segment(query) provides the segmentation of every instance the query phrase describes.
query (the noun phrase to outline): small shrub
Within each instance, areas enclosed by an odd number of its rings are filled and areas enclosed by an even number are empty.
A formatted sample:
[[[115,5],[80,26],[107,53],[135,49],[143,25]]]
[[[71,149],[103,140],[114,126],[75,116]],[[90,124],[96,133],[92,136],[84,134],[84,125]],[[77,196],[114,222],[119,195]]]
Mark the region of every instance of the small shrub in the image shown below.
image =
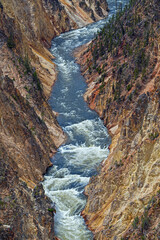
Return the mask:
[[[20,56],[18,60],[19,64],[23,63],[23,60]]]
[[[88,72],[89,70],[89,74],[93,73],[92,72],[92,70],[90,66],[89,65]]]
[[[0,210],[4,210],[5,209],[6,203],[4,201],[0,200]]]
[[[40,81],[37,75],[37,74],[35,70],[32,75],[33,79],[33,82],[34,80],[37,84],[37,86],[38,90],[41,90],[42,89]]]
[[[7,47],[11,49],[15,48],[15,44],[14,39],[12,34],[8,37],[7,42]]]
[[[105,86],[105,83],[102,83],[99,88],[100,92],[102,92]]]
[[[159,133],[157,132],[153,133],[152,132],[149,136],[150,139],[152,140],[156,139],[159,135]]]
[[[127,90],[130,91],[132,87],[132,85],[130,84],[127,85]]]
[[[132,100],[132,95],[131,93],[128,97],[131,102]]]
[[[38,79],[38,77],[36,72],[37,71],[33,72],[32,76],[34,81],[37,81]]]
[[[132,224],[134,229],[136,229],[139,222],[139,220],[138,216],[136,217],[135,218]]]
[[[134,79],[137,79],[139,75],[139,70],[137,66],[134,71]]]
[[[24,63],[23,61],[24,66],[26,69],[26,73],[32,72],[31,71],[30,61],[27,55],[24,59]]]
[[[29,90],[28,86],[24,86],[24,88],[25,88],[28,93],[29,91]]]
[[[4,205],[5,204],[1,199],[0,201],[0,205]]]
[[[99,65],[96,69],[96,70],[100,76],[101,73],[101,69]]]
[[[149,220],[148,216],[144,216],[143,218],[142,216],[142,222],[141,226],[143,230],[148,230],[149,226]]]
[[[12,95],[13,98],[16,102],[18,100],[16,95]]]
[[[56,213],[56,209],[54,208],[48,208],[48,211],[54,213]]]

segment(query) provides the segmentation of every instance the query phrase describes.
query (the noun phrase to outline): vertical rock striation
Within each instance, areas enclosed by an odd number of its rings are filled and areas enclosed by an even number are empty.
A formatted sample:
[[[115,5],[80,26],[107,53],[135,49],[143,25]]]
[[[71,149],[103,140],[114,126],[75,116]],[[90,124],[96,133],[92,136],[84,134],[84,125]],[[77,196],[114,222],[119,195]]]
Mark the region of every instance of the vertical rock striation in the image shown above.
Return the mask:
[[[102,162],[102,170],[96,177],[92,177],[88,186],[86,187],[85,192],[88,198],[87,204],[82,214],[86,220],[87,224],[94,234],[95,239],[113,240],[128,239],[159,239],[160,233],[160,228],[159,224],[160,216],[160,194],[159,190],[160,174],[160,141],[159,137],[160,129],[160,124],[159,120],[160,116],[159,106],[160,100],[159,89],[160,71],[160,33],[159,28],[160,8],[159,1],[155,0],[150,1],[147,0],[143,1],[131,1],[129,7],[110,20],[108,25],[105,26],[93,42],[84,48],[81,54],[77,55],[78,61],[81,65],[82,72],[88,84],[88,89],[84,97],[92,109],[96,110],[106,125],[112,138],[112,142],[110,146],[110,154],[108,158]]]
[[[65,137],[63,132],[59,126],[52,111],[49,107],[39,81],[34,72],[30,68],[30,72],[23,74],[26,70],[25,63],[16,55],[11,50],[6,47],[6,38],[1,35],[0,62],[1,67],[0,78],[0,187],[1,191],[0,196],[0,239],[54,239],[53,220],[53,211],[49,211],[52,207],[51,201],[44,195],[44,191],[41,185],[37,185],[39,181],[43,180],[43,175],[46,171],[47,167],[51,166],[50,157],[55,153],[58,146],[64,141]]]
[[[28,1],[16,0],[1,0],[0,3],[0,190],[0,239],[55,239],[54,232],[54,220],[53,218],[55,210],[50,200],[45,195],[42,186],[39,182],[43,180],[43,175],[48,167],[51,166],[50,157],[55,153],[57,149],[65,140],[65,136],[56,119],[56,115],[49,106],[47,100],[50,94],[52,86],[56,78],[55,66],[52,61],[53,57],[47,49],[51,44],[51,39],[62,32],[84,25],[105,16],[107,12],[107,5],[104,5],[103,1],[96,1],[100,14],[93,11],[93,18],[88,17],[86,12],[81,7],[77,10],[76,3],[69,1],[47,0]]]
[[[54,57],[46,50],[51,46],[51,39],[63,32],[83,26],[96,20],[98,20],[108,15],[108,8],[105,0],[95,1],[91,3],[88,1],[82,1],[87,6],[87,10],[81,5],[79,1],[59,0],[44,0],[32,1],[10,0],[1,0],[0,16],[1,18],[0,24],[0,28],[8,37],[12,36],[16,45],[16,51],[19,55],[24,56],[28,55],[28,56],[32,61],[32,65],[35,67],[44,87],[44,91],[47,97],[49,96],[52,86],[56,78],[55,70],[53,71],[54,67],[50,60]],[[91,11],[91,16],[87,13]]]

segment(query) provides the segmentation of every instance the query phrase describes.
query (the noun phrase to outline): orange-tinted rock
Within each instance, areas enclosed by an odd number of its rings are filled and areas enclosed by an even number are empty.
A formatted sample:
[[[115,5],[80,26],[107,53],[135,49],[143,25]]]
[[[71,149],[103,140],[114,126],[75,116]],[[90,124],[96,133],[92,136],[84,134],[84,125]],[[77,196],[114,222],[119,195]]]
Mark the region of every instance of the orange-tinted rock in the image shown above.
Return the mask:
[[[66,137],[58,124],[56,119],[57,113],[53,112],[47,101],[50,95],[52,86],[56,79],[56,74],[55,65],[52,61],[53,55],[47,50],[51,45],[52,38],[65,31],[86,25],[107,15],[107,5],[102,1],[95,1],[95,4],[99,6],[95,12],[94,2],[90,6],[88,1],[86,0],[87,10],[93,14],[89,16],[87,11],[79,6],[79,1],[43,0],[32,1],[10,0],[1,0],[0,5],[0,187],[1,191],[0,196],[0,239],[56,239],[54,235],[54,225],[53,212],[48,210],[52,208],[52,203],[44,194],[43,187],[37,183],[43,180],[43,175],[48,167],[52,165],[50,159],[56,151],[59,146],[65,141]]]
[[[146,239],[158,239],[159,229],[159,223],[160,218],[158,205],[152,217],[147,230],[140,235],[136,235],[136,230],[132,228],[132,224],[137,215],[141,219],[145,208],[154,195],[156,196],[160,186],[160,170],[159,159],[160,155],[159,128],[159,119],[160,115],[159,106],[160,99],[159,90],[159,44],[158,17],[151,22],[152,14],[159,17],[159,4],[157,0],[152,2],[145,0],[145,6],[147,6],[148,12],[144,11],[143,1],[137,1],[134,7],[121,17],[119,21],[123,24],[123,30],[128,29],[120,41],[119,45],[110,51],[105,47],[103,56],[97,54],[100,49],[98,46],[103,42],[101,34],[88,46],[82,50],[81,56],[77,55],[78,57],[77,61],[81,64],[81,70],[88,84],[88,89],[84,96],[91,108],[98,112],[112,137],[112,142],[110,146],[110,153],[107,159],[102,162],[102,170],[96,177],[92,177],[89,184],[85,189],[85,193],[88,199],[87,204],[82,213],[89,228],[93,231],[95,239],[109,240],[132,239],[141,239],[146,236]],[[145,52],[149,57],[148,66],[146,70],[145,80],[143,74],[139,69],[138,77],[133,70],[136,66],[135,58],[139,60],[138,55],[143,51],[141,44],[143,45]],[[141,16],[141,24],[133,26],[135,34],[128,36],[128,34],[131,30],[127,24],[135,12]],[[144,44],[146,37],[143,23],[147,20],[151,23],[151,29],[157,34],[149,38],[147,45]],[[128,55],[123,51],[128,41],[131,45],[132,51]],[[95,48],[99,49],[96,51],[97,57],[95,67],[93,61]],[[112,35],[118,36],[119,29]],[[137,45],[138,40],[141,35],[140,45]],[[156,7],[150,7],[152,4]]]

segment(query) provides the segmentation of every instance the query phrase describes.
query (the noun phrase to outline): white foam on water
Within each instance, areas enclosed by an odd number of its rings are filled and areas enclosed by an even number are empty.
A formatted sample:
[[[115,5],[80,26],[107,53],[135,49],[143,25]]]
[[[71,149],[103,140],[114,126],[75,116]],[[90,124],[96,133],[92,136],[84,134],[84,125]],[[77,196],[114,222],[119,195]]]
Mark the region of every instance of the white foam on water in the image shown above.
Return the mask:
[[[43,184],[45,189],[46,194],[49,196],[56,205],[55,226],[55,232],[61,240],[87,240],[92,239],[92,235],[87,229],[84,223],[84,220],[80,217],[80,213],[85,206],[86,200],[82,194],[83,189],[87,185],[89,181],[89,177],[82,176],[79,174],[71,174],[69,167],[70,165],[72,169],[76,168],[84,173],[88,174],[91,169],[95,169],[96,165],[106,158],[108,154],[108,150],[109,149],[94,145],[97,143],[97,139],[104,140],[104,136],[106,137],[107,133],[105,128],[100,120],[96,119],[92,120],[85,120],[80,122],[76,124],[73,124],[64,128],[67,133],[68,133],[70,138],[76,139],[75,135],[79,136],[81,134],[84,138],[84,142],[81,144],[75,144],[71,143],[60,147],[58,151],[65,160],[64,167],[60,169],[54,166],[52,170],[52,174],[45,176]]]
[[[76,113],[76,112],[77,111],[73,110],[69,112],[64,112],[63,114],[63,112],[59,114],[61,114],[67,117],[73,117],[71,116],[75,117]]]
[[[68,90],[68,87],[66,87],[62,89],[61,92],[61,93],[66,94],[64,93],[68,92],[69,88]]]
[[[66,106],[66,103],[65,102],[61,102],[60,104],[65,110]]]
[[[85,120],[76,124],[73,124],[69,126],[66,126],[64,129],[73,141],[73,137],[82,136],[84,137],[86,147],[87,146],[95,145],[100,145],[101,143],[99,142],[103,141],[104,143],[104,139],[108,137],[108,134],[106,129],[103,125],[102,121],[100,119],[96,120],[95,119],[91,120],[87,120],[89,119]]]
[[[61,231],[58,235],[60,239],[65,240],[86,240],[93,239],[91,234],[86,228],[84,225],[82,218],[81,218],[78,216],[73,216],[67,217],[62,213],[60,217],[59,217],[61,220],[60,225],[61,223]],[[54,220],[56,225],[58,222],[58,218]],[[56,230],[55,233],[56,235]]]
[[[90,169],[94,167],[98,163],[106,158],[108,154],[108,149],[101,149],[101,147],[93,146],[86,147],[85,144],[80,145],[82,146],[76,146],[71,144],[61,148],[60,151],[63,155],[66,160],[70,165],[79,166],[79,168]]]
[[[82,218],[80,216],[80,211],[82,210],[85,203],[85,199],[82,199],[79,192],[74,189],[70,189],[53,191],[49,189],[48,189],[47,185],[44,184],[46,194],[55,202],[57,206],[55,218],[55,226],[59,226],[60,227],[54,230],[56,230],[60,239],[65,240],[71,240],[69,239],[76,240],[81,240],[92,239],[90,232],[87,230]]]
[[[64,128],[70,139],[71,143],[63,145],[59,148],[58,152],[63,159],[64,163],[63,167],[59,169],[56,165],[51,170],[49,175],[44,177],[44,181],[43,183],[46,193],[52,200],[56,204],[55,227],[56,225],[55,231],[60,239],[65,240],[85,240],[92,239],[92,235],[87,229],[84,223],[84,220],[80,217],[80,213],[83,209],[85,205],[86,200],[82,193],[85,187],[89,182],[89,178],[87,174],[93,169],[94,170],[99,163],[107,157],[108,153],[108,149],[103,147],[98,143],[104,142],[104,138],[107,138],[107,132],[101,120],[97,118],[98,119],[85,120],[75,124],[72,124]],[[76,174],[71,173],[70,169],[76,169],[84,175]],[[82,136],[83,139],[83,143],[77,143],[78,136]],[[73,114],[77,115],[76,113],[73,109]]]
[[[79,119],[81,119],[81,117],[77,115],[76,115],[76,111],[74,110],[67,112],[59,112],[59,115],[63,116],[69,120],[74,119],[76,117],[77,121]],[[73,137],[71,133],[70,135],[70,139],[73,139]],[[66,109],[64,108],[63,108],[64,110]],[[65,132],[65,127],[64,130]]]
[[[44,178],[43,184],[46,193],[55,204],[56,208],[55,221],[55,234],[62,240],[89,240],[93,239],[92,233],[85,226],[83,218],[79,216],[81,211],[84,207],[86,202],[82,192],[89,181],[88,175],[89,177],[91,173],[95,173],[96,166],[100,164],[100,162],[107,158],[108,153],[108,149],[105,145],[108,141],[108,136],[106,128],[103,125],[102,121],[96,117],[90,109],[86,109],[85,105],[81,106],[81,102],[79,102],[79,98],[81,98],[85,89],[78,84],[80,73],[79,66],[76,64],[72,54],[73,49],[88,42],[93,38],[95,33],[103,26],[106,20],[102,20],[98,22],[80,29],[79,29],[62,34],[53,40],[52,45],[51,53],[56,57],[54,61],[59,72],[59,80],[60,84],[56,89],[56,93],[52,98],[55,104],[58,100],[57,110],[63,124],[64,130],[68,135],[68,139],[67,143],[59,148],[54,164],[58,164],[52,167],[49,172]],[[111,0],[108,0],[110,10],[109,15],[109,19],[115,10],[115,1]],[[67,97],[71,95],[70,91],[74,85],[76,93],[71,98]],[[125,4],[128,0],[121,1]]]
[[[83,97],[83,92],[84,91],[80,90],[78,91],[77,92],[77,96],[78,98]]]
[[[45,186],[48,191],[52,191],[63,190],[71,189],[70,188],[71,183],[73,185],[74,183],[74,187],[77,192],[76,187],[88,185],[86,184],[89,182],[89,178],[87,177],[82,177],[79,175],[75,175],[69,174],[65,176],[60,175],[60,177],[56,177],[56,173],[53,179],[53,176],[46,176],[45,179],[46,183]],[[66,172],[69,173],[69,172],[70,171]]]
[[[62,232],[58,234],[59,238],[63,240],[87,240],[92,239],[92,236],[89,231],[88,232],[85,226],[84,226],[82,218],[81,218],[78,216],[65,217],[61,216],[61,223],[60,221],[61,227]],[[55,218],[55,220],[55,225],[57,222]]]

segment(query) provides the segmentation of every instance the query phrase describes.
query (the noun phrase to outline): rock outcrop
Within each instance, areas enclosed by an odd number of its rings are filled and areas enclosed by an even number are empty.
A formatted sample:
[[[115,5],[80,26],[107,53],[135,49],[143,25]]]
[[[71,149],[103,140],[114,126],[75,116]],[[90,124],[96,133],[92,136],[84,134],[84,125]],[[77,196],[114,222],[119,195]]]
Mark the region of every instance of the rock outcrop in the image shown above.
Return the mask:
[[[51,61],[53,57],[47,49],[51,44],[51,39],[62,32],[81,26],[90,22],[101,18],[106,14],[107,6],[101,1],[95,1],[96,7],[96,15],[92,3],[93,18],[89,17],[85,10],[80,7],[76,11],[77,2],[52,0],[23,1],[19,0],[1,0],[0,3],[0,190],[0,239],[57,239],[54,235],[54,207],[48,197],[45,196],[42,186],[39,182],[43,180],[43,175],[48,167],[52,165],[49,158],[55,153],[57,149],[65,140],[65,136],[56,119],[56,115],[49,106],[47,100],[50,94],[52,86],[56,78],[55,64]],[[87,12],[90,6],[86,0],[87,7]]]
[[[55,153],[58,146],[63,143],[65,137],[63,132],[58,125],[54,114],[48,105],[46,98],[42,90],[41,85],[35,71],[33,71],[30,65],[19,57],[11,50],[6,45],[6,37],[1,34],[0,61],[0,66],[1,70],[0,75],[0,187],[1,191],[0,196],[0,239],[54,239],[53,217],[52,204],[50,200],[44,195],[44,191],[41,185],[36,185],[42,180],[47,167],[51,166],[50,157]]]
[[[154,0],[150,1],[146,0],[144,1],[130,1],[130,5],[114,17],[109,22],[97,36],[93,42],[80,50],[83,53],[77,55],[78,61],[81,65],[82,72],[88,84],[88,89],[84,97],[90,107],[98,112],[109,132],[112,138],[112,142],[110,146],[110,154],[108,158],[102,162],[102,168],[100,173],[96,176],[91,178],[89,185],[84,189],[88,199],[87,204],[82,214],[85,219],[88,226],[94,233],[94,239],[114,240],[141,239],[159,239],[160,235],[160,166],[160,141],[159,137],[160,131],[160,93],[160,31],[159,27],[160,9],[159,0]]]
[[[47,50],[46,48],[50,47],[52,38],[58,35],[63,32],[83,26],[96,20],[98,20],[106,16],[108,12],[108,7],[105,0],[94,0],[93,2],[85,0],[81,1],[57,0],[44,0],[32,1],[10,0],[1,0],[0,15],[1,20],[0,23],[0,28],[8,37],[12,37],[15,43],[16,47],[16,52],[23,57],[27,55],[32,60],[32,64],[36,69],[39,77],[42,82],[46,96],[48,97],[51,91],[51,88],[56,78],[55,68],[51,60],[53,57]]]

